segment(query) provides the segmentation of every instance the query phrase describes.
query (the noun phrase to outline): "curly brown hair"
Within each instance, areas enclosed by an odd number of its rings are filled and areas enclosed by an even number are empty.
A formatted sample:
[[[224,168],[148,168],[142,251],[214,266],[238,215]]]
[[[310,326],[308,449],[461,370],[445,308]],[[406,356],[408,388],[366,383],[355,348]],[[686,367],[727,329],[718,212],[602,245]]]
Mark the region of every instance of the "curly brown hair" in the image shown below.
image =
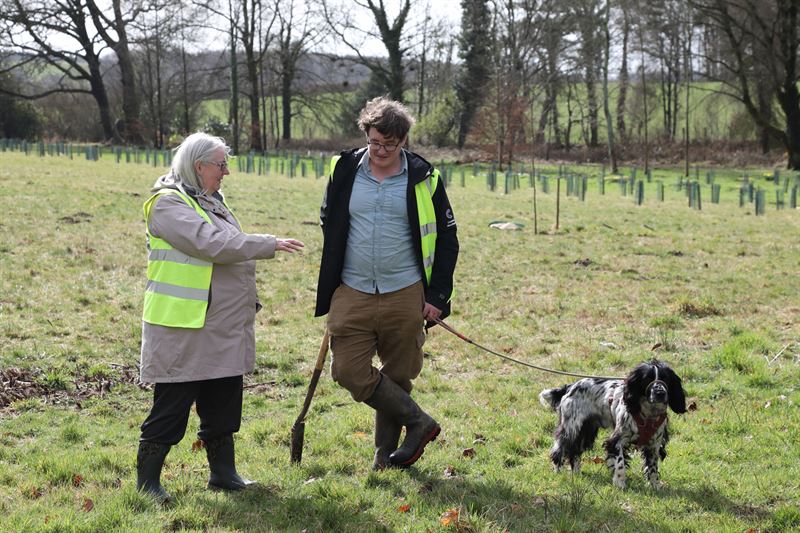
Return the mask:
[[[382,135],[400,140],[404,139],[408,133],[415,120],[405,106],[400,102],[381,96],[369,100],[361,111],[357,122],[359,129],[367,134],[370,128],[374,128]]]

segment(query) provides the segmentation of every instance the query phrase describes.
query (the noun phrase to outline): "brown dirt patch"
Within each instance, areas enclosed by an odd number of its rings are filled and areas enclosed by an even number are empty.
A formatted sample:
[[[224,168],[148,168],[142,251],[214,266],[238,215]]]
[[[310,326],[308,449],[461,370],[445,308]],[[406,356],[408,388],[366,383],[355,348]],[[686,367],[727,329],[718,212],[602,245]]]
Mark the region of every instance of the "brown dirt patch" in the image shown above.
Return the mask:
[[[47,383],[44,370],[35,368],[29,369],[16,368],[0,369],[0,409],[6,408],[16,401],[32,398],[43,398],[46,404],[76,404],[80,407],[80,402],[87,399],[97,397],[103,397],[116,386],[122,384],[134,385],[146,390],[152,387],[140,382],[138,368],[129,366],[118,366],[114,375],[89,377],[84,375],[75,376],[68,382],[59,387]]]

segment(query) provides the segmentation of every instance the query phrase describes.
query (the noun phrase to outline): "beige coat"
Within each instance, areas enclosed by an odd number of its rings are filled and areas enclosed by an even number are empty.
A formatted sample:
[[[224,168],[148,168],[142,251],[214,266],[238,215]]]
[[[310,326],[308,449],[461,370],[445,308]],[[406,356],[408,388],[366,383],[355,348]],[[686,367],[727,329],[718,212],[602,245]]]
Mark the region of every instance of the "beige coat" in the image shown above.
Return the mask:
[[[253,371],[255,358],[254,319],[260,304],[257,299],[255,277],[256,259],[266,259],[274,257],[277,239],[272,235],[243,233],[239,225],[225,208],[198,198],[198,202],[208,214],[213,224],[209,224],[177,195],[164,195],[159,198],[151,209],[149,228],[152,235],[165,240],[175,248],[191,256],[213,262],[209,304],[204,327],[199,329],[167,327],[143,322],[141,361],[141,381],[150,383],[195,381],[241,375]]]

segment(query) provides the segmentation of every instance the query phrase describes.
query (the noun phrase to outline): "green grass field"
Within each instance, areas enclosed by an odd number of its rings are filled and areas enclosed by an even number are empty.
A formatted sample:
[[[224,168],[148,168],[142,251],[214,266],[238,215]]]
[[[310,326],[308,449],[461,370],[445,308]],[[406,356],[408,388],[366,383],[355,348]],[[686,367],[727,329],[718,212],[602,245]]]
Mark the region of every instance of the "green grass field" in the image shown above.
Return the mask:
[[[0,181],[6,202],[0,225],[0,379],[0,529],[7,531],[559,531],[800,531],[797,451],[800,447],[800,303],[800,213],[793,209],[775,210],[769,192],[766,216],[755,217],[752,204],[738,207],[738,171],[716,171],[723,190],[720,205],[704,200],[702,212],[688,208],[685,193],[674,188],[677,173],[661,169],[654,176],[667,184],[665,202],[656,202],[652,183],[641,207],[610,182],[601,196],[593,179],[584,201],[562,196],[559,230],[554,229],[555,193],[538,194],[539,236],[532,230],[532,191],[527,185],[506,195],[487,191],[484,178],[468,176],[462,188],[457,173],[448,191],[459,225],[461,251],[451,325],[477,341],[510,356],[560,370],[618,376],[655,355],[675,367],[696,410],[670,419],[672,438],[661,470],[666,489],[655,493],[643,482],[640,457],[633,457],[627,491],[614,488],[604,465],[593,460],[603,452],[599,442],[577,475],[553,472],[547,459],[556,419],[537,402],[540,389],[563,384],[566,378],[528,369],[483,353],[437,327],[429,333],[425,366],[414,395],[443,425],[443,433],[411,471],[371,472],[371,408],[351,402],[348,394],[324,375],[308,417],[302,465],[289,464],[289,430],[301,406],[323,331],[323,320],[312,318],[321,239],[316,216],[326,180],[232,173],[222,187],[247,230],[301,238],[307,245],[304,253],[259,263],[257,283],[264,308],[257,318],[257,372],[246,378],[244,421],[237,442],[239,471],[263,484],[253,492],[229,495],[206,491],[207,469],[204,454],[191,452],[198,421],[193,414],[186,437],[168,456],[162,480],[175,502],[163,508],[135,491],[135,456],[140,424],[149,409],[151,392],[135,385],[146,260],[141,205],[159,171],[150,166],[1,153]],[[501,231],[487,226],[498,219],[526,224],[521,231]],[[775,186],[754,169],[748,170],[768,192]]]

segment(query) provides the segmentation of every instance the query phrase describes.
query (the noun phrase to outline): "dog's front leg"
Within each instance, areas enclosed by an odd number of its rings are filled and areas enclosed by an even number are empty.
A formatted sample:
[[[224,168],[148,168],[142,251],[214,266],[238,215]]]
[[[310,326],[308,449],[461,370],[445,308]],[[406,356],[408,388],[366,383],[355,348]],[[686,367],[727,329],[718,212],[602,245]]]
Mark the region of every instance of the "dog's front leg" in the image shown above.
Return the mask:
[[[659,475],[659,458],[658,451],[655,447],[647,446],[642,448],[643,462],[643,470],[644,476],[649,482],[653,489],[658,490],[662,488],[662,484]]]
[[[614,485],[622,489],[626,489],[626,469],[627,465],[624,440],[619,432],[615,431],[606,441],[604,445],[607,453],[606,458],[606,465],[612,472],[612,481]]]

